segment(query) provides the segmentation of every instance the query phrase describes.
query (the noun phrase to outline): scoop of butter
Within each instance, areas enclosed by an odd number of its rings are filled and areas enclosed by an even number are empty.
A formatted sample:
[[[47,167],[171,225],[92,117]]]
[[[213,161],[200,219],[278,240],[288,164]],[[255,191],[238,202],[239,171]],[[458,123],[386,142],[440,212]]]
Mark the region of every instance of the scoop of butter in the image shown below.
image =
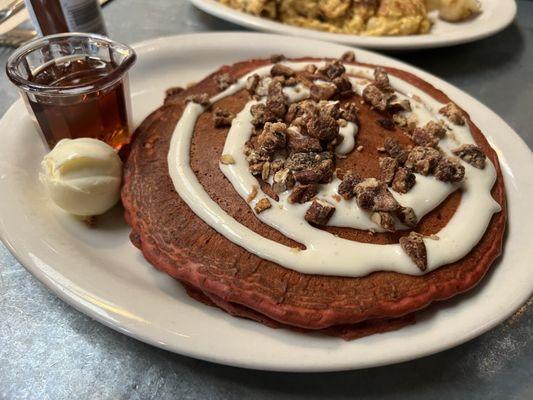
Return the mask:
[[[45,156],[41,164],[40,180],[44,183],[51,198],[57,206],[72,214],[83,216],[90,216],[102,214],[111,208],[118,201],[121,183],[122,165],[120,158],[111,147],[102,141],[90,138],[80,138],[76,139],[64,139],[57,143],[53,150]]]

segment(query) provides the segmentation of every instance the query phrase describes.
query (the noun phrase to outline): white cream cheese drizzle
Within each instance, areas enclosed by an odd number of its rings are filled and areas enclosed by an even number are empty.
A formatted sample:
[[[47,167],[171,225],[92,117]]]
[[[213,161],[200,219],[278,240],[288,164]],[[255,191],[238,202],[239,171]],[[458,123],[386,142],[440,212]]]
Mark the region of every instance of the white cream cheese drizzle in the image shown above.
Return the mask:
[[[414,275],[423,274],[401,248],[399,244],[380,245],[355,242],[343,239],[309,225],[303,218],[309,204],[291,204],[287,202],[288,192],[280,194],[278,202],[271,200],[273,207],[256,216],[264,223],[276,229],[288,237],[306,246],[305,250],[294,249],[265,238],[239,223],[210,198],[190,167],[190,146],[196,121],[204,111],[203,106],[189,102],[172,135],[168,156],[169,174],[179,195],[200,218],[228,239],[260,257],[302,273],[343,276],[363,276],[375,271],[387,270]],[[496,179],[495,167],[488,159],[485,167],[482,171],[464,163],[465,179],[459,186],[439,181],[433,177],[416,174],[416,185],[406,194],[391,192],[401,205],[412,207],[419,219],[433,209],[460,187],[463,193],[460,205],[446,226],[438,234],[440,240],[424,239],[428,256],[428,271],[461,259],[478,243],[485,231],[493,214],[501,209],[489,193]],[[257,179],[248,171],[248,165],[242,150],[252,131],[250,108],[255,101],[249,101],[234,120],[227,136],[223,153],[233,155],[236,164],[220,165],[221,170],[241,197],[247,199],[253,186],[258,186]],[[331,183],[322,185],[318,197],[330,202],[337,207],[328,225],[380,231],[379,227],[372,222],[368,212],[360,209],[355,201],[335,200],[339,179],[334,179]],[[420,127],[430,120],[445,119],[437,113],[443,105],[424,92],[397,77],[390,76],[391,83],[400,98],[409,98]],[[448,153],[460,143],[474,143],[468,127],[453,126],[453,134],[439,142],[440,147]],[[212,103],[236,93],[244,88],[247,77],[255,73],[261,76],[268,76],[272,66],[268,65],[251,72],[211,99]],[[340,130],[345,140],[335,150],[344,155],[354,149],[357,126],[351,123]],[[298,101],[309,97],[309,90],[299,85],[284,90],[290,101]],[[363,67],[345,66],[350,75],[371,79],[374,69]],[[357,92],[361,93],[368,81],[352,77],[351,82]],[[310,63],[304,62],[286,62],[293,70],[301,70]],[[249,203],[250,207],[266,195],[259,189],[256,198]],[[314,64],[321,67],[323,62]]]

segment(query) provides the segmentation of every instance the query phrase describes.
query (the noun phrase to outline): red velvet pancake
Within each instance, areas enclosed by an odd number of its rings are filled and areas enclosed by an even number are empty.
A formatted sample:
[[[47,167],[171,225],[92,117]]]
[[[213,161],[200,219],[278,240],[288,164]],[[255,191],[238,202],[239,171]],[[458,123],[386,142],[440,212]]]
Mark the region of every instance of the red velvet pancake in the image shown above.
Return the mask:
[[[193,94],[207,93],[212,96],[220,91],[216,83],[219,76],[226,72],[237,78],[271,61],[267,60],[252,60],[225,67],[186,90],[169,95],[164,105],[152,113],[135,132],[124,168],[124,183],[122,195],[126,219],[132,228],[131,241],[141,249],[146,259],[158,269],[187,284],[189,291],[204,302],[218,306],[231,314],[256,320],[271,326],[282,327],[288,326],[310,330],[327,330],[348,338],[360,336],[338,333],[365,320],[367,325],[360,325],[366,334],[386,330],[387,326],[398,327],[412,320],[401,318],[427,306],[434,301],[446,299],[468,290],[478,283],[501,252],[506,220],[504,184],[496,154],[480,131],[465,113],[475,141],[496,167],[497,180],[492,190],[493,197],[502,206],[502,211],[494,214],[483,237],[467,256],[459,261],[439,268],[422,276],[414,276],[391,272],[377,272],[357,278],[302,274],[258,257],[226,239],[195,215],[177,193],[168,173],[167,156],[171,136],[185,106],[185,98]],[[211,109],[200,116],[195,128],[191,150],[191,167],[207,193],[233,218],[264,237],[291,246],[299,245],[260,221],[218,168],[228,128],[214,128]],[[359,107],[359,131],[356,144],[363,147],[363,151],[354,151],[337,164],[341,170],[353,169],[365,176],[379,176],[379,149],[387,137],[393,137],[405,145],[412,144],[411,139],[397,127],[384,127],[378,123],[382,115],[353,95]],[[436,233],[447,224],[461,201],[461,192],[456,192],[419,222],[416,231],[426,236]],[[350,240],[380,244],[397,243],[399,237],[407,235],[406,231],[373,234],[355,229],[323,227],[328,231]],[[443,103],[451,101],[446,95],[426,82],[407,72],[385,67],[389,74],[402,78]],[[250,97],[244,90],[219,101],[216,105],[235,113],[240,111]]]

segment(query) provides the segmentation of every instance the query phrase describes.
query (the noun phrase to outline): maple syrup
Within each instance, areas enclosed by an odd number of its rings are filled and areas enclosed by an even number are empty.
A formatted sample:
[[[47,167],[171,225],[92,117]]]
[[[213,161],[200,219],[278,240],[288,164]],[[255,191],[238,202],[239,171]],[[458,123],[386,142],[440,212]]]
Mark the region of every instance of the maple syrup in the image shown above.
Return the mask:
[[[135,54],[131,48],[98,35],[74,33],[54,35],[39,39],[24,46],[13,54],[8,61],[7,70],[8,76],[21,90],[24,99],[34,119],[49,147],[53,148],[58,141],[65,138],[91,137],[105,141],[117,150],[130,140],[130,98],[128,85],[127,72],[135,60]]]

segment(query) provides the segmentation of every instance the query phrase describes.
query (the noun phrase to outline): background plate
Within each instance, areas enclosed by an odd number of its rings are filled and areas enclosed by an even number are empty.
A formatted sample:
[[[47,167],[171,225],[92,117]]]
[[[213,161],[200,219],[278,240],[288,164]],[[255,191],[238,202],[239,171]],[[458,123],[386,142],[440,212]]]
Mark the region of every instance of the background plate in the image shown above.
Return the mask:
[[[429,14],[436,21],[429,34],[422,35],[377,37],[331,33],[293,26],[274,21],[264,18],[260,18],[231,8],[221,4],[215,0],[190,0],[195,6],[212,15],[252,29],[330,41],[351,45],[375,49],[402,50],[443,47],[478,40],[499,32],[511,23],[516,15],[517,9],[515,0],[481,0],[483,11],[479,16],[471,20],[459,23],[448,23],[437,18],[434,13]]]
[[[39,163],[46,150],[38,140],[30,119],[21,100],[14,104],[0,122],[0,235],[9,249],[29,271],[64,300],[79,310],[118,331],[165,349],[205,360],[250,368],[289,371],[326,371],[369,367],[403,361],[434,353],[462,343],[484,332],[503,320],[528,299],[533,290],[530,261],[533,257],[533,248],[529,242],[533,232],[529,202],[533,195],[533,158],[531,152],[511,128],[487,108],[461,91],[431,75],[389,58],[359,49],[357,55],[361,61],[392,66],[412,72],[443,90],[469,113],[498,151],[506,182],[510,220],[504,256],[475,290],[422,312],[417,324],[397,331],[348,342],[333,338],[270,329],[254,322],[234,318],[216,309],[202,305],[190,299],[177,282],[152,268],[128,240],[129,228],[123,221],[120,206],[102,218],[97,229],[89,229],[81,222],[65,214],[50,204],[38,180]],[[177,36],[147,41],[136,45],[139,61],[130,74],[135,125],[162,102],[164,90],[173,85],[183,85],[202,78],[222,65],[281,52],[289,56],[340,56],[347,47],[306,39],[251,33],[212,33]]]

